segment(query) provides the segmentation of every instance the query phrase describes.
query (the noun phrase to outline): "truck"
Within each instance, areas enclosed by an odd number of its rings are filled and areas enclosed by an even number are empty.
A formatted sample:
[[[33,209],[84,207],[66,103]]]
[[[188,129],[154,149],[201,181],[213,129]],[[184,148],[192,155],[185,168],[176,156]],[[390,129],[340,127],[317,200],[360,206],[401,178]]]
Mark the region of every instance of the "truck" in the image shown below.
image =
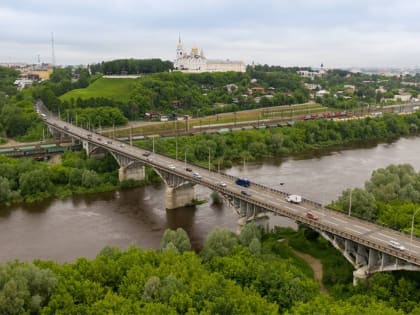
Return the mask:
[[[302,202],[302,197],[299,195],[292,194],[290,195],[286,198],[286,202],[287,200],[288,202],[298,204]]]
[[[235,182],[237,185],[245,187],[249,187],[250,185],[250,181],[246,178],[237,178]]]

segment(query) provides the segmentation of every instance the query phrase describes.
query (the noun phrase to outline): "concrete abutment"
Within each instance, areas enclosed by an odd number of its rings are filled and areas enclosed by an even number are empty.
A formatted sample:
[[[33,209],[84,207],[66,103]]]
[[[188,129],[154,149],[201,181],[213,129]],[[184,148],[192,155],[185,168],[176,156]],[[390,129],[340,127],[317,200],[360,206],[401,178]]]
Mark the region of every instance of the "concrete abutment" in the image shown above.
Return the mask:
[[[133,166],[129,167],[125,166],[121,166],[119,169],[119,181],[122,181],[131,179],[139,181],[145,179],[145,166],[139,165],[138,165],[134,167]]]
[[[194,184],[190,183],[187,183],[183,185],[174,188],[167,185],[166,192],[166,209],[170,210],[183,207],[190,205],[195,198]]]

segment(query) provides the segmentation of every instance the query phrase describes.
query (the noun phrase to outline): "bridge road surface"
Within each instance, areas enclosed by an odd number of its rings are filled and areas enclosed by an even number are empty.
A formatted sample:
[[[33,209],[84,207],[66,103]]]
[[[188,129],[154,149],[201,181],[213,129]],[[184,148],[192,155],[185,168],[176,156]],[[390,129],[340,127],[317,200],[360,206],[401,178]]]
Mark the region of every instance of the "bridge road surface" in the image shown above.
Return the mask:
[[[420,241],[417,237],[411,241],[409,235],[398,232],[394,230],[337,212],[329,210],[315,203],[305,200],[299,204],[292,204],[285,200],[287,194],[251,182],[251,186],[247,188],[235,184],[235,177],[218,173],[187,163],[158,154],[152,153],[147,157],[142,155],[149,151],[129,145],[123,142],[103,136],[60,120],[48,114],[44,114],[43,118],[45,123],[55,129],[74,137],[91,143],[118,154],[128,157],[165,172],[174,174],[192,182],[206,186],[211,189],[219,192],[226,196],[233,196],[264,208],[274,213],[285,216],[316,229],[332,233],[353,241],[378,250],[420,266]],[[405,251],[393,248],[389,244],[390,240],[395,240],[405,247]],[[308,210],[320,217],[316,221],[306,216]],[[201,179],[194,177],[193,172],[198,172],[202,177]],[[241,191],[246,191],[251,195],[244,195]],[[185,169],[190,168],[192,172]],[[227,184],[222,186],[221,182]]]

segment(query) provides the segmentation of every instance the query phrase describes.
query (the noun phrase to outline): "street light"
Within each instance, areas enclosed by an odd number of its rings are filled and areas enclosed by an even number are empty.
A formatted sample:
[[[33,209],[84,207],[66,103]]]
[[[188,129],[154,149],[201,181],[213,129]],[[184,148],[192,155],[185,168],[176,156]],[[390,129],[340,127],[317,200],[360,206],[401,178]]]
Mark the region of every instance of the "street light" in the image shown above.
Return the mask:
[[[208,148],[209,153],[208,160],[208,168],[210,172],[211,170],[211,155],[210,148]]]
[[[414,220],[415,216],[420,209],[419,207],[413,214],[412,218],[411,233],[411,241],[413,240],[413,236],[414,224]]]
[[[185,148],[184,155],[184,159],[185,167],[183,168],[187,169],[187,154],[188,148]]]
[[[351,216],[351,212],[352,200],[352,189],[350,189],[350,194],[349,199],[350,197],[349,203],[349,207],[348,216]]]

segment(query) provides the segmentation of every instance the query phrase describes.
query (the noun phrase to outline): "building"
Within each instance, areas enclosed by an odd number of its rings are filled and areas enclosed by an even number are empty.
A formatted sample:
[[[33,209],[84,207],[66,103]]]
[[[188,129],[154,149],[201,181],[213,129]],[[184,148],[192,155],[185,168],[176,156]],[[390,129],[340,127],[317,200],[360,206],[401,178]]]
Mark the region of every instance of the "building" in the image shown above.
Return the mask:
[[[203,49],[199,52],[197,47],[192,48],[189,55],[184,49],[180,37],[179,39],[176,51],[176,58],[174,62],[174,68],[179,71],[186,72],[225,72],[229,71],[240,72],[245,72],[246,70],[245,64],[241,61],[221,60],[215,60],[207,59],[204,55]]]

